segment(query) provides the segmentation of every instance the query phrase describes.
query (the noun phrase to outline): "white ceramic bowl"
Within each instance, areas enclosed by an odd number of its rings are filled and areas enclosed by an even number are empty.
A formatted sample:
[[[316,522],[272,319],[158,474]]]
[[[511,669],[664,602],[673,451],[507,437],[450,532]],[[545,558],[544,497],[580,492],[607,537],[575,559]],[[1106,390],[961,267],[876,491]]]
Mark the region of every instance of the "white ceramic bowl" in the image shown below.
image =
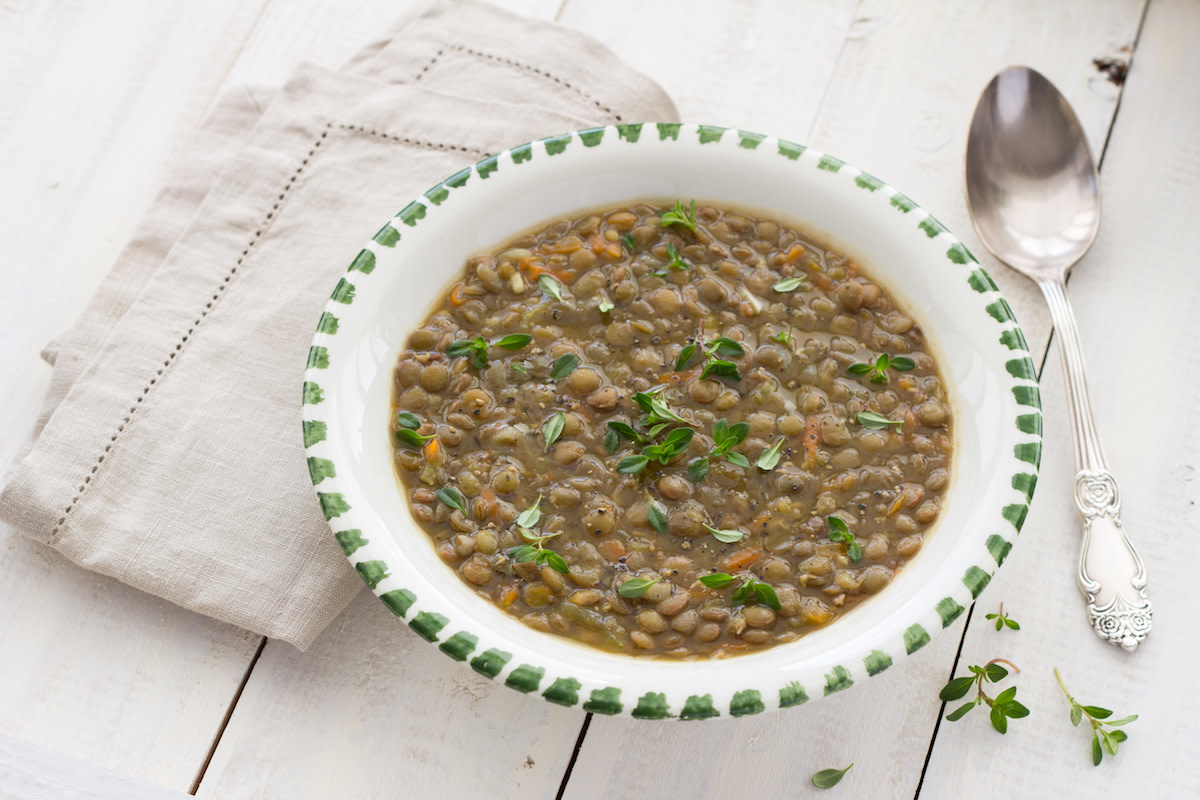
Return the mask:
[[[967,250],[930,215],[883,182],[837,159],[783,140],[715,126],[646,124],[590,129],[522,145],[453,175],[401,210],[354,259],[333,293],[314,339],[304,390],[304,435],[314,484],[338,542],[367,583],[395,615],[449,656],[514,689],[588,711],[645,718],[738,716],[792,706],[850,687],[919,650],[972,603],[1004,560],[1022,523],[1036,482],[1041,446],[1041,417],[1034,369],[1021,332],[996,287]],[[413,330],[463,269],[466,257],[554,216],[640,198],[691,198],[764,210],[770,216],[821,232],[828,243],[855,258],[915,313],[951,384],[955,424],[953,479],[938,525],[918,555],[886,590],[827,627],[785,645],[730,659],[686,662],[610,654],[530,629],[474,594],[437,556],[427,536],[413,522],[394,475],[388,423],[394,361]]]

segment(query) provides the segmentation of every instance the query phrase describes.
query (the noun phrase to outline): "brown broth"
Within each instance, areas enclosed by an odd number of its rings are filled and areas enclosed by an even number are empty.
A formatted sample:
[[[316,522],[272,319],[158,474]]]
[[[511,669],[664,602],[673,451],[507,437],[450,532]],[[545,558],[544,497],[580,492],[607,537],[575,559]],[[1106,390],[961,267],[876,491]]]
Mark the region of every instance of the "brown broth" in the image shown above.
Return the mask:
[[[639,204],[560,220],[467,262],[465,274],[411,339],[396,366],[391,430],[396,469],[417,523],[429,534],[440,557],[476,592],[533,628],[635,655],[722,657],[793,640],[826,624],[886,587],[918,551],[939,514],[949,480],[952,436],[949,399],[919,324],[852,260],[775,221],[706,205],[694,210],[694,229],[671,220],[671,207]],[[891,421],[875,431],[863,412]]]

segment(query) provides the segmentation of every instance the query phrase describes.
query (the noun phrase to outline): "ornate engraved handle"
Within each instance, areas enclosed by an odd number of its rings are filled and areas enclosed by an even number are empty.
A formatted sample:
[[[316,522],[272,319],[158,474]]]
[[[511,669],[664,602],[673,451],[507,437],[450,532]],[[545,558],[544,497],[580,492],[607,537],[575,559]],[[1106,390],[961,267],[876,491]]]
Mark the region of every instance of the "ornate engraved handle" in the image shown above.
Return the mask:
[[[1083,358],[1074,316],[1066,297],[1064,279],[1060,276],[1058,280],[1038,282],[1048,302],[1063,362],[1069,409],[1073,427],[1077,473],[1075,491],[1076,506],[1085,520],[1077,579],[1086,600],[1089,619],[1097,636],[1132,653],[1146,637],[1152,626],[1152,606],[1146,595],[1147,576],[1144,564],[1125,532],[1119,517],[1120,497],[1116,482],[1107,465],[1092,415]]]

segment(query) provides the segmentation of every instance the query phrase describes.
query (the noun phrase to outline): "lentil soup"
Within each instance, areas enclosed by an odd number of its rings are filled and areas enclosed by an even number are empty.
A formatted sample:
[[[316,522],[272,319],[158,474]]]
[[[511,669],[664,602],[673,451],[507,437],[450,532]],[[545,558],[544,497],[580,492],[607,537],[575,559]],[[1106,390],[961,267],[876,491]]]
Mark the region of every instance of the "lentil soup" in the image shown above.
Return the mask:
[[[853,260],[779,222],[733,209],[679,202],[672,205],[641,203],[560,220],[467,262],[465,274],[408,342],[395,367],[391,425],[396,470],[415,519],[431,538],[438,554],[478,594],[533,628],[635,656],[722,657],[790,641],[827,624],[888,585],[918,552],[938,517],[949,483],[952,440],[950,398],[918,323]]]

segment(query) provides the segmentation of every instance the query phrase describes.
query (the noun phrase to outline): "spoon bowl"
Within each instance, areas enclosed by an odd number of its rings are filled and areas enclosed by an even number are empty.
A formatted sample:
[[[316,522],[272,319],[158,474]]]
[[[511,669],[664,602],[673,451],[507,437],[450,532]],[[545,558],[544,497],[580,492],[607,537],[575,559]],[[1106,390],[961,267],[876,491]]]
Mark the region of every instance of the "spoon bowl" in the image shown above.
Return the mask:
[[[1073,427],[1076,465],[1075,501],[1085,523],[1076,579],[1086,600],[1089,619],[1098,636],[1129,651],[1136,649],[1150,631],[1153,611],[1146,594],[1145,566],[1126,534],[1119,517],[1120,498],[1116,482],[1107,464],[1093,417],[1076,322],[1066,294],[1066,273],[1091,248],[1100,224],[1100,193],[1097,169],[1083,129],[1069,104],[1048,79],[1028,67],[1010,67],[993,78],[980,97],[969,129],[965,166],[967,202],[974,226],[985,246],[1000,260],[1038,283],[1049,306],[1064,367],[1069,411]]]
[[[987,86],[976,108],[968,136],[966,167],[966,190],[975,228],[988,249],[1011,267],[1030,274],[1036,280],[1066,271],[1084,255],[1095,239],[1100,224],[1100,194],[1097,170],[1084,131],[1068,103],[1050,82],[1036,71],[1016,66],[999,73]]]

